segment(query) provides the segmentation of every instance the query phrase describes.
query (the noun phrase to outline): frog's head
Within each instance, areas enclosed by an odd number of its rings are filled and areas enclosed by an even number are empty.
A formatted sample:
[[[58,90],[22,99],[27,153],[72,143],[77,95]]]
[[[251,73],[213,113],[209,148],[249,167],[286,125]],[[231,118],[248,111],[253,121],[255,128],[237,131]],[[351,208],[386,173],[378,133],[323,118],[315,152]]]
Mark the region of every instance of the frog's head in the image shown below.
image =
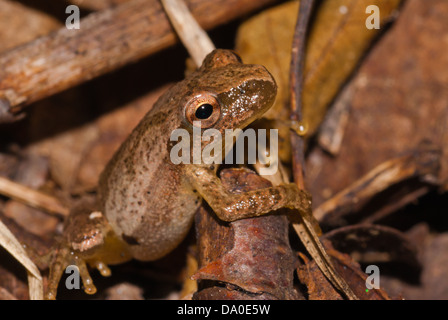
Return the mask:
[[[277,87],[275,81],[271,75],[263,66],[257,65],[243,64],[236,54],[228,50],[215,50],[208,55],[199,69],[181,83],[180,87],[185,91],[181,94],[180,109],[183,127],[194,134],[189,136],[194,145],[190,152],[193,160],[195,157],[192,152],[202,150],[213,142],[212,158],[202,159],[206,163],[221,159],[230,150],[226,140],[223,144],[223,137],[227,136],[230,129],[232,135],[239,132],[234,129],[242,129],[261,117],[273,104],[276,95]],[[210,138],[197,140],[193,138],[198,131]],[[200,148],[195,147],[197,143],[201,144]],[[214,147],[220,145],[222,149]]]
[[[198,125],[203,129],[213,128],[219,130],[223,134],[225,129],[242,129],[259,118],[272,106],[276,96],[277,88],[274,78],[262,65],[243,64],[238,56],[233,51],[217,49],[207,55],[201,67],[192,75],[187,84],[189,91],[183,104],[184,119],[188,126]]]

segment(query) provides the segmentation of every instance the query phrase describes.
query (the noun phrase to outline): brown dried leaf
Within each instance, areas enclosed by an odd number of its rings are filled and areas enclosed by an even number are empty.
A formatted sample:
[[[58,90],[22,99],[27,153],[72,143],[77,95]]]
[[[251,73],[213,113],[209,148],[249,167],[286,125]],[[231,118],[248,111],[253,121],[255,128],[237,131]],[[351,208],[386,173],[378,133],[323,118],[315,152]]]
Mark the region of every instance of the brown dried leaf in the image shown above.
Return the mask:
[[[367,276],[360,268],[359,264],[352,260],[349,255],[341,253],[333,249],[331,245],[328,241],[324,240],[323,243],[328,253],[332,259],[333,264],[338,272],[346,281],[357,296],[362,300],[389,300],[389,297],[385,291],[381,289],[373,289],[366,292],[366,287],[365,283]],[[299,279],[308,289],[309,300],[342,300],[343,298],[334,288],[320,270],[314,260],[308,261],[297,270]]]
[[[20,162],[17,156],[5,153],[0,153],[0,176],[1,176],[9,178],[15,175],[16,172]]]
[[[199,270],[194,278],[220,281],[232,284],[248,292],[256,294],[269,293],[274,297],[281,299],[294,299],[296,295],[284,289],[292,285],[293,275],[293,262],[290,257],[289,262],[286,260],[288,252],[284,249],[289,247],[287,236],[287,224],[282,221],[277,221],[279,217],[273,216],[267,216],[263,221],[247,219],[231,223],[235,235],[233,249],[219,259],[212,262]]]
[[[305,66],[305,71],[303,105],[303,116],[308,125],[310,134],[316,131],[324,116],[328,105],[335,97],[340,88],[354,69],[374,38],[378,35],[378,30],[368,30],[365,25],[365,21],[368,16],[365,12],[368,5],[378,5],[381,13],[381,26],[392,17],[393,12],[402,0],[326,0],[319,5],[315,19],[311,26]],[[236,49],[246,63],[257,63],[266,66],[276,79],[278,86],[278,95],[274,105],[264,116],[269,119],[289,119],[288,103],[289,99],[289,93],[288,89],[291,45],[297,16],[299,2],[291,1],[265,11],[241,25],[236,42]],[[284,161],[289,159],[289,145],[289,128],[280,128],[281,141],[280,150],[285,153],[281,156]]]
[[[418,258],[418,251],[414,244],[410,241],[406,235],[399,231],[390,227],[385,226],[364,224],[365,225],[353,225],[336,229],[325,234],[324,238],[330,240],[333,246],[340,251],[351,255],[353,259],[359,262],[368,263],[400,262],[406,265],[410,268],[421,269],[421,264]]]
[[[318,205],[358,179],[380,163],[400,155],[407,150],[416,148],[424,138],[444,151],[441,157],[441,169],[438,178],[442,184],[448,185],[448,108],[446,102],[448,98],[448,54],[448,41],[440,41],[448,38],[448,2],[441,0],[420,1],[416,0],[408,0],[404,6],[399,18],[390,31],[378,42],[365,61],[351,84],[355,88],[351,108],[351,113],[340,151],[337,157],[330,157],[316,147],[310,154],[307,163],[307,184],[313,195],[314,204]]]
[[[39,300],[43,299],[43,286],[42,277],[37,267],[30,258],[21,243],[17,239],[14,235],[4,223],[0,220],[0,246],[5,249],[27,270],[29,290],[29,295],[31,300]]]
[[[14,181],[21,184],[34,189],[38,189],[42,187],[46,182],[48,177],[49,170],[49,166],[48,159],[38,156],[32,154],[28,154],[23,156],[16,170],[16,174],[14,176]]]
[[[5,215],[10,218],[15,220],[20,226],[29,232],[35,234],[44,238],[50,234],[55,230],[58,223],[60,222],[58,218],[51,216],[46,213],[42,212],[41,210],[35,209],[19,202],[13,200],[9,200],[5,205],[3,211]]]
[[[425,268],[424,268],[421,279],[424,289],[424,295],[425,299],[448,299],[448,279],[446,276],[446,267],[448,263],[448,233],[444,232],[436,237],[427,245],[423,258]]]
[[[8,290],[2,287],[0,287],[0,300],[17,300],[17,298],[11,294]]]
[[[446,266],[448,262],[448,233],[444,232],[436,235],[430,233],[427,224],[421,223],[416,226],[408,232],[409,237],[414,237],[413,239],[420,246],[421,256],[420,254],[423,267],[419,278],[415,281],[410,282],[409,279],[404,279],[390,275],[384,275],[381,279],[381,286],[387,289],[388,292],[395,295],[401,295],[408,300],[444,300],[448,299],[448,283],[446,275]]]
[[[31,146],[28,150],[49,158],[50,164],[51,177],[60,185],[63,190],[73,190],[75,187],[77,173],[85,153],[86,148],[96,140],[99,134],[96,126],[90,124],[71,130],[70,130],[38,142]]]
[[[200,268],[193,278],[200,280],[212,280],[226,283],[229,292],[236,288],[246,292],[247,298],[255,295],[260,299],[297,299],[298,295],[293,286],[293,275],[295,259],[289,244],[288,231],[289,222],[286,216],[280,215],[272,215],[235,221],[228,224],[220,223],[212,218],[210,212],[198,213],[196,223],[198,242]],[[221,179],[225,187],[231,192],[243,192],[272,185],[249,169],[224,169],[221,173]],[[199,296],[203,298],[209,294],[201,291]],[[220,291],[225,297],[229,294],[224,291]],[[226,298],[236,297],[232,295]]]
[[[379,165],[360,178],[354,183],[337,194],[333,197],[322,204],[314,210],[314,215],[318,220],[327,225],[335,225],[343,223],[351,216],[355,216],[366,203],[375,201],[371,199],[394,186],[414,178],[422,180],[435,180],[440,168],[440,159],[441,151],[439,147],[431,145],[424,141],[415,150],[411,150],[402,156],[389,160]],[[413,194],[408,192],[408,196]]]
[[[0,282],[2,286],[2,291],[6,294],[1,299],[8,299],[29,300],[29,293],[27,284],[26,280],[23,276],[23,268],[18,261],[15,260],[9,253],[2,249],[0,252],[0,256],[2,263],[0,266]]]

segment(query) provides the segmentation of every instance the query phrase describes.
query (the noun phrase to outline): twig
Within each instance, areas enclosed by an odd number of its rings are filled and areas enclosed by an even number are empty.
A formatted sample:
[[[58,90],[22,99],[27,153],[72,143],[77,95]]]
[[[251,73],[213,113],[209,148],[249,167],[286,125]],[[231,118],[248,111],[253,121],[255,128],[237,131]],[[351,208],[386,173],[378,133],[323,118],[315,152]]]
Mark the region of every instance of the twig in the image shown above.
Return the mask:
[[[204,30],[199,25],[195,18],[191,14],[188,8],[183,0],[161,0],[165,10],[170,19],[170,21],[179,37],[197,66],[198,68],[201,64],[206,55],[216,48]]]
[[[418,150],[407,155],[386,161],[382,163],[373,169],[354,183],[331,198],[319,206],[314,212],[315,217],[320,221],[324,220],[331,214],[336,214],[339,216],[352,211],[354,206],[359,206],[378,193],[399,182],[414,177],[419,176],[423,178],[426,176],[436,176],[440,165],[439,160],[440,150],[431,146],[423,146]]]
[[[300,3],[298,16],[292,46],[290,72],[290,89],[291,117],[291,121],[302,121],[302,95],[304,74],[303,76],[306,41],[306,36],[312,9],[314,4],[314,0],[302,0]],[[294,132],[291,133],[291,138],[293,165],[293,171],[294,181],[296,182],[300,189],[305,189],[305,184],[304,180],[305,174],[304,143],[303,138]]]
[[[56,32],[4,53],[0,57],[0,97],[11,114],[19,113],[25,105],[57,93],[130,63],[168,47],[176,42],[176,37],[173,31],[159,0],[134,0],[116,7],[99,12],[92,13],[81,21],[79,30],[62,28]],[[204,29],[209,29],[246,14],[276,0],[189,0],[193,14]]]
[[[292,47],[291,58],[290,83],[291,121],[302,121],[302,110],[303,72],[304,68],[306,35],[314,3],[314,0],[301,0]],[[305,218],[301,218],[301,223],[294,223],[293,227],[304,245],[326,278],[348,298],[352,300],[359,299],[343,278],[337,273],[316,232],[312,223]],[[305,172],[304,141],[297,133],[291,132],[291,143],[293,166],[293,174],[294,180],[300,189],[305,189]]]
[[[3,177],[0,177],[0,194],[14,199],[25,204],[38,209],[41,209],[51,214],[62,216],[67,216],[69,212],[68,208],[61,204],[59,200],[53,197],[20,184],[17,183]]]
[[[372,224],[394,212],[414,202],[418,199],[427,194],[431,189],[429,186],[423,186],[407,194],[399,199],[395,202],[391,204],[386,206],[368,217],[359,222],[365,224]]]
[[[4,224],[0,220],[0,245],[5,248],[8,252],[26,268],[28,273],[29,291],[31,300],[43,300],[43,287],[41,274],[36,266],[28,257],[23,247],[15,237]]]

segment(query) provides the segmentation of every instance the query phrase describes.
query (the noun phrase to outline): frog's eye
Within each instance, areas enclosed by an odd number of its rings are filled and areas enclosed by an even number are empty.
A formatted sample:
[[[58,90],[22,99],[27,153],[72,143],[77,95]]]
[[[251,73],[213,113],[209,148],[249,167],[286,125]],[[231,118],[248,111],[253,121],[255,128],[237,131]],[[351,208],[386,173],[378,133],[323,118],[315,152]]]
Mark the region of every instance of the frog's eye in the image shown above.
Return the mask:
[[[197,95],[187,102],[185,109],[185,113],[186,119],[190,124],[204,128],[208,128],[214,125],[218,120],[220,116],[221,108],[219,103],[217,99],[214,95],[207,93],[203,93],[198,95]]]

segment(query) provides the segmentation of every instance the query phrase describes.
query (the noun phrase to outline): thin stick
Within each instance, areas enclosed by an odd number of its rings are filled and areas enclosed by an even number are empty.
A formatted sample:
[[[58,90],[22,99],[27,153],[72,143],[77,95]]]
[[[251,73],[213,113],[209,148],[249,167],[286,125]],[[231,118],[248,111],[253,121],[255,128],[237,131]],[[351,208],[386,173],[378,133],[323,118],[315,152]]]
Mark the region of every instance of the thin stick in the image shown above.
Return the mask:
[[[36,266],[30,259],[22,246],[19,242],[6,226],[0,221],[0,245],[3,247],[17,260],[27,269],[28,273],[29,289],[30,295],[30,299],[35,300],[43,300],[43,287],[41,274]]]
[[[215,47],[205,31],[200,27],[195,18],[194,18],[183,0],[161,0],[165,10],[170,19],[170,21],[179,37],[197,66],[198,68],[202,63],[202,62],[206,55],[215,49]]]
[[[314,4],[314,0],[301,0],[299,10],[292,47],[290,75],[290,93],[291,113],[290,117],[292,121],[302,121],[302,106],[303,76],[306,42],[306,36],[312,10]],[[293,227],[299,237],[325,277],[349,299],[354,300],[359,299],[343,278],[336,272],[330,258],[326,252],[317,235],[310,221],[302,217],[302,223],[298,224],[294,222]],[[304,142],[301,136],[292,131],[291,136],[291,140],[294,180],[300,189],[305,189],[305,171]]]
[[[298,16],[292,46],[290,72],[290,86],[291,120],[296,121],[302,121],[302,106],[303,76],[306,41],[306,36],[312,9],[314,4],[314,0],[302,0],[300,3]],[[305,184],[304,180],[305,174],[304,143],[303,138],[292,131],[291,136],[294,180],[300,189],[305,189]]]
[[[20,184],[17,183],[3,177],[0,177],[0,194],[6,196],[30,206],[39,209],[43,210],[51,214],[62,216],[67,216],[69,213],[69,209],[62,204],[59,200],[53,197]]]
[[[337,272],[331,262],[331,258],[327,253],[317,234],[316,234],[312,225],[304,219],[302,219],[303,223],[294,223],[293,227],[296,233],[299,237],[309,253],[314,260],[325,277],[350,300],[359,300],[359,299],[344,279]]]

